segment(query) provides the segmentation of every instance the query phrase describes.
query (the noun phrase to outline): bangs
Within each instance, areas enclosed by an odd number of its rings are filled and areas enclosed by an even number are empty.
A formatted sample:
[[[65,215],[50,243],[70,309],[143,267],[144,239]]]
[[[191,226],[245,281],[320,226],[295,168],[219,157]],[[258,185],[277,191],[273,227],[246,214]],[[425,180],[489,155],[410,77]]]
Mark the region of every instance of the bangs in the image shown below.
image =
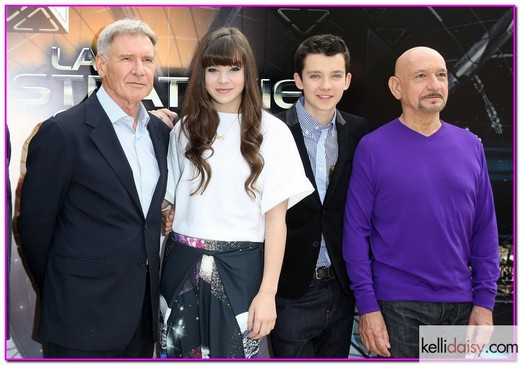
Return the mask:
[[[243,52],[235,43],[231,36],[222,36],[209,45],[207,49],[206,49],[202,58],[202,64],[203,68],[211,66],[243,66]]]

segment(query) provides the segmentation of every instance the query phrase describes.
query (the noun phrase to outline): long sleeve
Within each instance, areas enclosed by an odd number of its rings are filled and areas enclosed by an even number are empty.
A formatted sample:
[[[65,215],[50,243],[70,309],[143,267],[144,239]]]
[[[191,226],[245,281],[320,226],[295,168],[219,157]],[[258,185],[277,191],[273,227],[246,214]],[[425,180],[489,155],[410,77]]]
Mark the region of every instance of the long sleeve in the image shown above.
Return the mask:
[[[344,219],[343,244],[343,253],[349,277],[352,283],[351,287],[355,296],[359,313],[363,314],[379,310],[374,290],[374,285],[372,277],[371,261],[369,256],[370,250],[368,239],[372,231],[371,218],[375,196],[375,192],[371,174],[371,167],[366,140],[361,140],[354,155],[353,166],[347,198]]]
[[[18,219],[18,228],[24,253],[27,259],[29,267],[38,287],[42,286],[48,257],[54,234],[56,221],[72,175],[72,157],[67,145],[67,140],[59,123],[50,120],[43,123],[39,130],[30,142],[26,166],[27,170],[22,187],[20,203],[20,215]]]
[[[495,211],[492,191],[485,159],[483,148],[479,145],[480,149],[481,167],[481,172],[479,179],[478,191],[476,193],[476,197],[475,216],[472,235],[470,241],[470,259],[473,271],[472,281],[474,300],[474,304],[488,308],[492,310],[494,306],[497,287],[497,281],[500,275],[498,245],[498,235]]]

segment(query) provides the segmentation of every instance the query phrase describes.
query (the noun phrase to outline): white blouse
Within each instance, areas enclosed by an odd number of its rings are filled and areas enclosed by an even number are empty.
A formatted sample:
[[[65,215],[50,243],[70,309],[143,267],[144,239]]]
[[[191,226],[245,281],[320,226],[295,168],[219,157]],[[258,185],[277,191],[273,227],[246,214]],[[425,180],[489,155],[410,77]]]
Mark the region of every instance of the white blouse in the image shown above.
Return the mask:
[[[168,157],[168,185],[165,199],[175,205],[175,213],[172,231],[189,236],[209,240],[264,242],[265,233],[265,213],[283,201],[287,199],[289,208],[314,191],[314,187],[307,178],[293,137],[288,127],[280,120],[263,110],[261,128],[264,138],[259,150],[264,160],[264,167],[255,185],[258,191],[254,200],[245,192],[244,183],[251,171],[240,151],[240,136],[239,115],[235,113],[219,113],[220,123],[216,135],[225,137],[216,140],[212,145],[214,152],[206,151],[207,160],[211,167],[212,177],[204,193],[198,192],[192,195],[199,183],[200,177],[195,178],[195,168],[185,157],[184,153],[188,138],[181,131],[182,120],[176,124],[171,133]]]

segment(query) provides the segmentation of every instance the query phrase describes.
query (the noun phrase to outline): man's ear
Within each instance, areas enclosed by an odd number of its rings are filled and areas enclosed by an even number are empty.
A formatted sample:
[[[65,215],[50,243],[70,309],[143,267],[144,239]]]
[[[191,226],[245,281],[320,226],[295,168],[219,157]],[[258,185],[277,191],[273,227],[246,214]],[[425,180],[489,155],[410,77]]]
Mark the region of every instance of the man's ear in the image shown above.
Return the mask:
[[[293,76],[295,83],[298,89],[303,90],[304,87],[303,82],[300,76],[296,71]]]
[[[398,100],[402,99],[401,98],[400,81],[396,76],[391,76],[388,81],[388,86],[393,96]]]
[[[351,73],[347,73],[346,77],[345,78],[345,85],[344,90],[347,90],[350,86],[352,78],[352,74]]]
[[[96,65],[97,71],[100,77],[103,78],[106,73],[106,63],[104,58],[102,55],[98,54],[97,56],[96,54]]]

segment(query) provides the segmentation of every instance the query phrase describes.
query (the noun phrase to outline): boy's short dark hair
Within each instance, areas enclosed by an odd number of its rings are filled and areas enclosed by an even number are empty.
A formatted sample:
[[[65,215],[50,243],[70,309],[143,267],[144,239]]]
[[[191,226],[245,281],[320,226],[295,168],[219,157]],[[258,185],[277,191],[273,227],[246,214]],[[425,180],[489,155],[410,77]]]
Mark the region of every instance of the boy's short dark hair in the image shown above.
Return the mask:
[[[326,56],[334,56],[337,54],[343,54],[345,61],[345,68],[347,73],[350,65],[350,53],[344,41],[338,36],[330,34],[323,34],[321,35],[316,35],[308,38],[300,44],[296,51],[294,60],[295,64],[295,70],[301,77],[305,64],[305,59],[310,54],[322,54]]]

